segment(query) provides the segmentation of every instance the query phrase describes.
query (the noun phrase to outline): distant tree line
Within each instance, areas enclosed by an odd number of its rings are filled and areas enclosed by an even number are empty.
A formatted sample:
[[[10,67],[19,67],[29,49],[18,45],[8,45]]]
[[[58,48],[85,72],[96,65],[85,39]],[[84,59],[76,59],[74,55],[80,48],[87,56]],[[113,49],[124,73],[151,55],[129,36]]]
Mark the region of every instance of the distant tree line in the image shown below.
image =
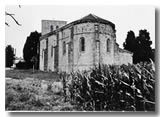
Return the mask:
[[[124,49],[125,49],[132,52],[133,54],[133,63],[136,63],[134,64],[141,62],[150,61],[152,58],[153,62],[155,58],[154,56],[154,52],[155,50],[151,48],[152,41],[150,39],[150,34],[145,28],[144,30],[140,30],[139,33],[140,34],[136,37],[134,32],[133,31],[129,31],[126,38],[124,43],[123,44]]]
[[[14,49],[11,45],[7,45],[5,49],[5,67],[11,67],[13,65],[15,58]]]

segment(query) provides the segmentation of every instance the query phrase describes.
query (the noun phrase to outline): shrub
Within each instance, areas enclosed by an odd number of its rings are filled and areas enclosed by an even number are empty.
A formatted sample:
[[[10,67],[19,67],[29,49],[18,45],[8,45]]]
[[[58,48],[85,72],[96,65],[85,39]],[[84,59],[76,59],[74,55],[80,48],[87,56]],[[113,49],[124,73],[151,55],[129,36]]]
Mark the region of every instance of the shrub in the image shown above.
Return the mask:
[[[17,63],[16,66],[17,69],[28,69],[29,68],[26,62],[21,62],[21,61]]]

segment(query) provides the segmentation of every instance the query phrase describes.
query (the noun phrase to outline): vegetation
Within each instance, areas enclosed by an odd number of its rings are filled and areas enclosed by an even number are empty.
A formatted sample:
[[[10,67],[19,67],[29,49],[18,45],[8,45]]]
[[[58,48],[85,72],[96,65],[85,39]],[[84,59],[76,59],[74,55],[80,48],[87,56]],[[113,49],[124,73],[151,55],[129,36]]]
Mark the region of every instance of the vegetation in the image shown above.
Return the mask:
[[[7,45],[9,46],[6,46],[5,51],[6,56],[5,57],[5,62],[6,62],[5,66],[7,67],[11,67],[13,65],[15,58],[14,52],[14,48],[10,45]]]
[[[28,68],[32,68],[34,64],[36,70],[37,69],[39,68],[39,39],[41,35],[41,34],[36,31],[35,32],[31,32],[30,36],[28,37],[27,38],[27,39],[24,46],[23,51],[23,57],[26,63],[26,65]],[[33,61],[33,58],[36,58],[36,61]]]
[[[33,74],[32,70],[9,70],[6,72],[6,76],[9,77],[15,76],[14,78],[22,80],[13,80],[15,79],[6,80],[6,110],[18,110],[51,111],[112,111],[155,111],[155,68],[153,62],[149,63],[144,63],[133,65],[128,64],[128,65],[117,66],[113,65],[102,65],[88,71],[78,71],[74,73],[66,74],[68,73],[60,73],[58,77],[53,77],[56,75],[52,73],[46,73],[37,71]],[[53,86],[57,81],[62,83],[63,85],[59,92],[55,91],[58,86]],[[47,86],[42,82],[46,81]],[[26,79],[27,76],[31,80]],[[19,76],[18,78],[15,77]]]
[[[140,30],[139,32],[139,36],[136,37],[133,31],[129,31],[127,35],[127,37],[123,45],[124,47],[124,49],[128,50],[132,52],[133,52],[133,61],[134,63],[138,63],[142,61],[142,62],[149,61],[150,59],[154,60],[154,51],[151,47],[152,41],[150,39],[149,31],[148,33],[147,30],[143,29],[145,30]]]
[[[15,79],[19,79],[21,80],[27,78],[37,79],[41,80],[45,80],[49,81],[54,80],[54,81],[59,79],[59,75],[55,72],[48,72],[50,73],[41,71],[38,70],[35,70],[34,74],[32,70],[33,69],[26,69],[28,70],[24,69],[26,70],[22,69],[24,70],[20,69],[22,70],[18,69],[13,69],[15,70],[6,70],[5,75],[6,77]]]
[[[85,72],[79,72],[73,73],[69,75],[68,79],[71,79],[69,86],[69,100],[70,98],[72,103],[73,102],[77,104],[82,110],[87,111],[154,111],[155,109],[155,75],[154,66],[155,65],[143,63],[145,64],[130,65],[114,66],[103,65],[98,67],[96,67],[89,72],[83,71]],[[66,77],[66,75],[63,76]]]
[[[68,102],[64,102],[64,96],[61,94],[56,94],[52,92],[52,90],[47,89],[49,88],[43,89],[42,86],[43,84],[41,80],[29,78],[28,79],[18,80],[16,79],[6,80],[6,96],[5,109],[8,111],[61,111],[70,110],[74,110],[74,106],[73,106]],[[46,83],[49,84],[49,82]],[[48,84],[47,86],[49,86]]]

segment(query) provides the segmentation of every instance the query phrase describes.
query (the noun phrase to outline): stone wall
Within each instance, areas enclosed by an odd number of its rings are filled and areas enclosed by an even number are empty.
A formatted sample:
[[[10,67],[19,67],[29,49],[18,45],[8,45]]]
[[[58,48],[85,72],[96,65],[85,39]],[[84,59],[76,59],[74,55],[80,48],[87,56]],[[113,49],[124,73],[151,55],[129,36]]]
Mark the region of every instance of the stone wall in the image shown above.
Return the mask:
[[[55,56],[55,47],[57,46],[57,42],[56,35],[51,35],[53,36],[48,37],[48,66],[47,70],[50,71],[55,71],[54,66],[55,62],[54,64],[55,61],[54,58],[55,60],[54,54]]]
[[[40,41],[40,66],[39,64],[40,70],[44,71],[44,51],[46,48],[46,40],[44,39]]]
[[[126,64],[126,66],[129,62],[131,65],[133,62],[132,58],[133,54],[122,52],[118,52],[120,53],[116,53],[114,56],[114,63],[115,65],[119,65]]]
[[[95,45],[94,40],[95,42],[94,37],[94,23],[81,23],[83,24],[78,24],[74,26],[74,68],[75,72],[77,70],[87,70],[94,65],[94,53]],[[85,40],[85,51],[80,51],[80,38],[82,38],[82,36]]]
[[[68,72],[80,70],[87,70],[100,63],[101,64],[114,64],[119,65],[123,64],[132,63],[132,54],[123,50],[119,48],[118,44],[116,42],[116,37],[115,30],[113,30],[111,26],[106,24],[91,23],[87,22],[89,23],[82,23],[74,25],[70,25],[70,27],[64,28],[60,30],[59,29],[58,36],[54,34],[48,37],[48,53],[47,58],[48,56],[47,66],[47,70],[50,71],[56,71],[55,66],[55,57],[57,57],[58,62],[58,71],[64,71]],[[85,51],[80,51],[80,39],[82,36],[85,40]],[[46,50],[46,41],[44,38],[40,43],[40,55],[45,48]],[[44,54],[40,59],[40,70],[44,70]],[[107,42],[108,38],[110,41],[110,51],[107,51]],[[63,51],[64,47],[65,47],[65,54]],[[64,41],[65,42],[65,46],[64,46],[63,45]],[[59,54],[55,54],[56,51]],[[47,29],[43,28],[45,29],[43,30],[49,30]],[[49,25],[48,22],[47,25]],[[57,49],[54,48],[56,47]]]
[[[72,29],[68,28],[64,30],[59,33],[59,61],[60,59],[59,66],[59,70],[61,71],[65,71],[74,70],[72,71],[88,69],[92,66],[93,66],[93,56],[94,40],[94,24],[90,23],[82,23],[84,24],[80,24],[73,26],[73,41],[71,38],[71,30]],[[73,61],[72,65],[69,64],[72,64],[68,62],[69,52],[69,43],[73,43],[73,53],[72,57]],[[85,38],[85,50],[84,52],[80,52],[80,38],[83,37]],[[64,40],[66,43],[66,52],[67,53],[63,54],[63,44]]]

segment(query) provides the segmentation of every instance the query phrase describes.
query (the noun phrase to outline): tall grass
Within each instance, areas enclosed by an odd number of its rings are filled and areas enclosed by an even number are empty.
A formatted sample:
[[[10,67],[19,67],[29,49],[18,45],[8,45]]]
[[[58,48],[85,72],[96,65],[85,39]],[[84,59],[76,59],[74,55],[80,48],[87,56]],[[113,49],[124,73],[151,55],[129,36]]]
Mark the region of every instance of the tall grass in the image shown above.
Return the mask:
[[[66,75],[65,73],[61,74],[62,79],[65,86],[64,88],[64,92],[70,101],[73,102],[79,106],[81,110],[88,111],[154,111],[155,109],[155,69],[153,63],[142,63],[144,64],[130,65],[132,64],[118,66],[112,65],[100,65],[96,67],[89,71],[77,72]],[[67,90],[68,88],[68,92],[67,94]]]

